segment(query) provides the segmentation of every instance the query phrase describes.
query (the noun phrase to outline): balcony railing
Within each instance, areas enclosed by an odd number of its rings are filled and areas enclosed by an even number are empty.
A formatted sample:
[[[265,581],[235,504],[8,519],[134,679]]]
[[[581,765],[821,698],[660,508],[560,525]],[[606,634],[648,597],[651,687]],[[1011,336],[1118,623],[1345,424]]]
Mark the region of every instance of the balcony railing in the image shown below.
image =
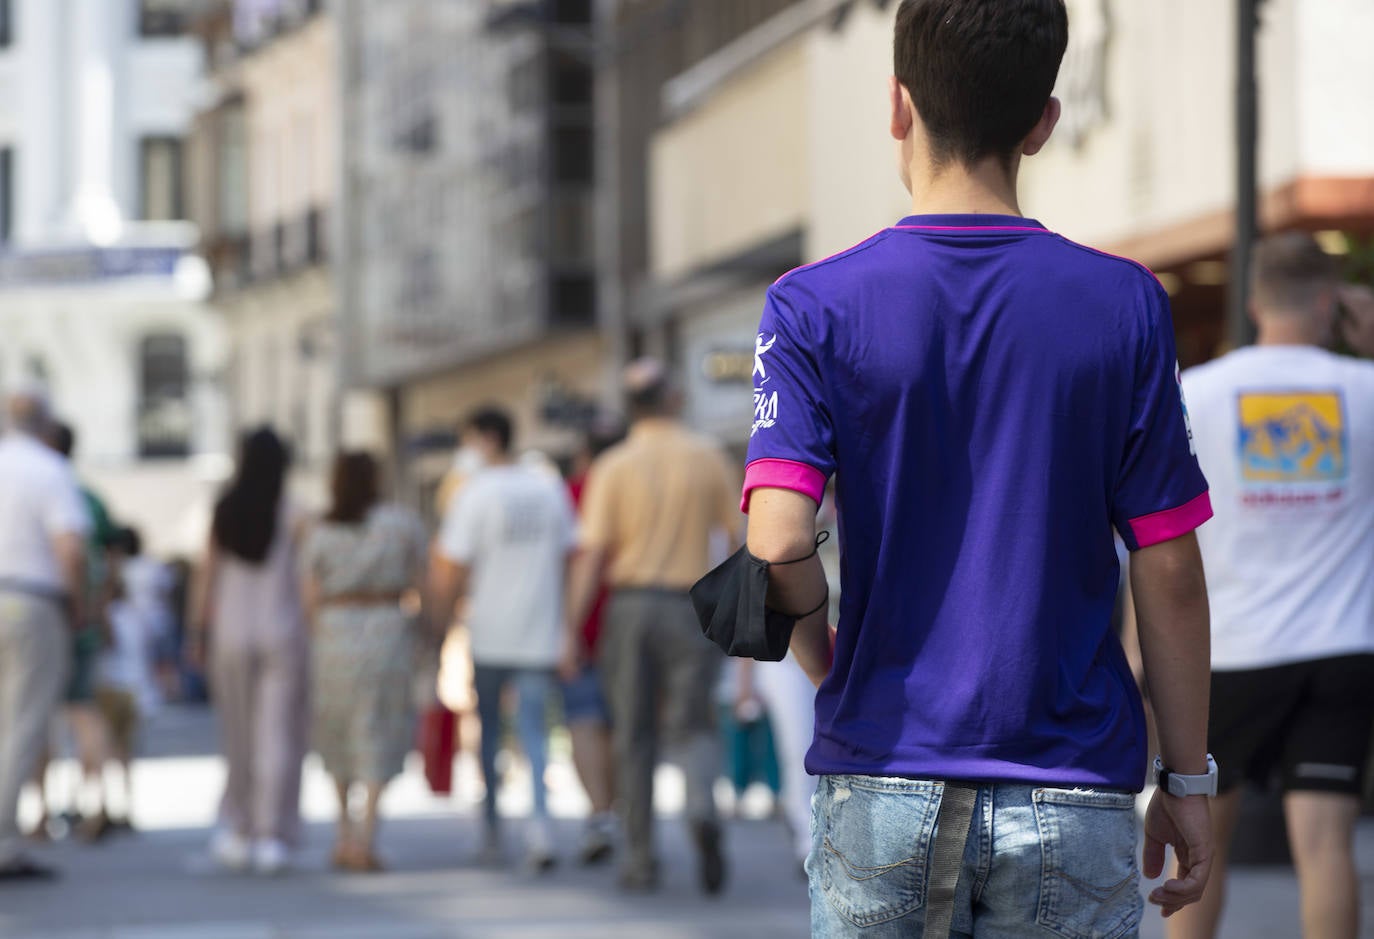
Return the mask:
[[[266,280],[296,272],[311,266],[327,263],[329,256],[328,212],[325,208],[315,207],[289,220],[278,222],[269,229],[261,231],[253,238],[251,271],[254,280]]]

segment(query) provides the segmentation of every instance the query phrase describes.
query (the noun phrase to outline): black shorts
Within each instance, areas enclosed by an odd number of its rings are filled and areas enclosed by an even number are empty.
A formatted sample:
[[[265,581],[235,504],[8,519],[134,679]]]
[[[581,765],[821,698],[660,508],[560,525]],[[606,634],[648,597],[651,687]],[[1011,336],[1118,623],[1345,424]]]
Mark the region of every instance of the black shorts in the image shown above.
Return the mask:
[[[1230,790],[1246,780],[1266,787],[1278,771],[1284,792],[1300,790],[1361,794],[1374,726],[1374,654],[1328,658],[1254,670],[1212,672],[1208,746],[1220,766],[1219,791]]]

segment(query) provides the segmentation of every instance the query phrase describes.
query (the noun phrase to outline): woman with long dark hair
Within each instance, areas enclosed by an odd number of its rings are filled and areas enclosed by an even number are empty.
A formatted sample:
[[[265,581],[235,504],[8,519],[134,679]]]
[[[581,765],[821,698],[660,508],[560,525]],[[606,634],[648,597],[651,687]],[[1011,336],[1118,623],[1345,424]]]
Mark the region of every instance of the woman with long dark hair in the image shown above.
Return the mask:
[[[378,804],[385,785],[401,772],[414,735],[412,683],[415,659],[415,622],[422,622],[420,597],[427,558],[427,535],[419,518],[399,506],[379,504],[378,466],[373,458],[364,452],[347,452],[336,458],[332,476],[332,505],[326,518],[312,529],[303,548],[304,590],[313,630],[313,744],[336,783],[339,802],[338,837],[332,860],[337,868],[363,872],[381,870],[374,848]],[[355,786],[365,790],[360,817],[350,813],[350,792]]]
[[[212,696],[220,720],[221,743],[229,770],[221,810],[221,829],[212,843],[212,852],[222,865],[238,871],[249,867],[268,875],[286,868],[300,835],[299,797],[307,718],[307,639],[297,574],[297,548],[304,529],[304,516],[292,508],[284,492],[290,458],[285,444],[265,427],[244,436],[237,474],[215,507],[196,622],[197,657],[208,658]]]

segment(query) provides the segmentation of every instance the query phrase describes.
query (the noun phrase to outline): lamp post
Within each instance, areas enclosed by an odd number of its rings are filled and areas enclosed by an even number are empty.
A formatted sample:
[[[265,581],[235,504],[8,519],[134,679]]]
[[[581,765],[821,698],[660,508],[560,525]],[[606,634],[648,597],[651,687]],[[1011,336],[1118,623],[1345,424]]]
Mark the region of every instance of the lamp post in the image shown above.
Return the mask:
[[[1228,338],[1234,347],[1248,345],[1254,341],[1255,331],[1248,314],[1253,245],[1259,233],[1258,214],[1258,84],[1256,62],[1257,39],[1260,26],[1259,11],[1265,0],[1237,0],[1236,85],[1236,183],[1235,239],[1233,247],[1228,304]]]

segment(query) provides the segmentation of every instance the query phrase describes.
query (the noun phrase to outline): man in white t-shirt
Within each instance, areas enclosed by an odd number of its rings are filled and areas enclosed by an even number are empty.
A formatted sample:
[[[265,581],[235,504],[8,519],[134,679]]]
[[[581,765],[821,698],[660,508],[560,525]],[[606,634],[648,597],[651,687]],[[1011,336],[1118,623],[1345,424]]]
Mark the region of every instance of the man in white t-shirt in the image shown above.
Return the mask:
[[[1342,305],[1338,265],[1305,233],[1269,237],[1257,247],[1252,310],[1259,341],[1181,375],[1201,468],[1210,482],[1215,519],[1198,531],[1211,604],[1213,669],[1209,747],[1221,768],[1220,793],[1212,807],[1219,852],[1204,900],[1171,918],[1171,938],[1214,936],[1224,901],[1225,864],[1239,806],[1239,783],[1281,777],[1288,828],[1302,896],[1304,937],[1356,937],[1359,894],[1352,839],[1374,720],[1374,364],[1327,350],[1341,342],[1363,355],[1373,354],[1368,296],[1355,291]]]
[[[82,622],[81,605],[85,574],[85,538],[91,522],[71,466],[39,439],[50,421],[45,396],[36,386],[11,392],[6,402],[6,433],[0,440],[0,881],[49,877],[54,872],[23,855],[17,820],[18,794],[41,758],[51,718],[60,700],[70,666],[73,623]]]
[[[446,615],[460,598],[466,598],[482,736],[481,759],[486,788],[484,857],[494,861],[500,854],[496,759],[501,739],[501,702],[507,688],[513,686],[518,698],[517,729],[531,768],[534,818],[528,835],[529,864],[538,871],[554,865],[544,782],[547,742],[546,714],[562,644],[564,582],[576,535],[573,508],[558,475],[516,462],[512,454],[513,422],[501,408],[484,408],[468,419],[462,442],[481,455],[483,466],[460,489],[449,505],[437,545],[436,596],[440,612]]]

